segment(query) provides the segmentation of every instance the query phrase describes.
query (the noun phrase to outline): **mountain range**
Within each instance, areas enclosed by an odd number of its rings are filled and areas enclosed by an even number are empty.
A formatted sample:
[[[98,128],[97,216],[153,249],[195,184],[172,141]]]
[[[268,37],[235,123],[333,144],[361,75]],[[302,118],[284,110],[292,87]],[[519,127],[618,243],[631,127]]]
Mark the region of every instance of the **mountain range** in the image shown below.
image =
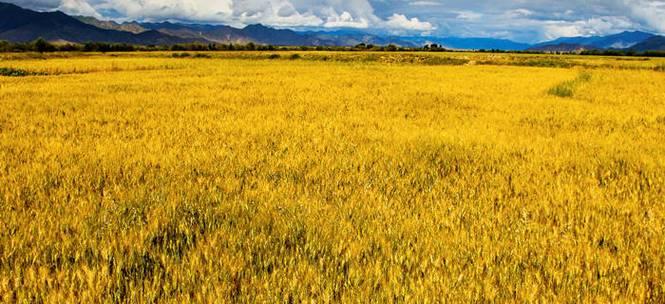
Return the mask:
[[[356,30],[318,31],[295,31],[287,29],[277,29],[258,24],[237,28],[225,25],[193,24],[164,22],[160,23],[148,23],[132,22],[120,23],[81,16],[70,16],[61,12],[37,12],[14,5],[0,2],[0,40],[19,42],[26,42],[41,38],[54,42],[84,43],[93,42],[124,43],[146,45],[167,45],[187,43],[250,43],[289,46],[353,46],[359,44],[387,45],[392,44],[408,47],[418,47],[429,44],[436,44],[449,49],[483,49],[548,51],[546,52],[565,51],[627,49],[639,51],[654,50],[665,50],[665,37],[639,31],[627,32],[606,36],[580,37],[566,37],[533,45],[501,39],[487,38],[476,38],[379,35]]]
[[[557,51],[594,50],[592,49],[601,50],[613,49],[617,50],[626,49],[631,49],[635,47],[640,48],[640,44],[651,38],[659,36],[648,33],[637,31],[626,31],[618,34],[603,36],[577,37],[564,37],[543,43],[537,44],[530,48],[532,50]]]
[[[169,44],[198,42],[198,40],[166,35],[158,31],[153,30],[143,31],[139,33],[107,29],[88,24],[61,12],[37,12],[21,8],[12,4],[0,3],[0,40],[19,42],[31,41],[40,38],[51,41],[76,42],[101,41],[115,43],[150,44]]]

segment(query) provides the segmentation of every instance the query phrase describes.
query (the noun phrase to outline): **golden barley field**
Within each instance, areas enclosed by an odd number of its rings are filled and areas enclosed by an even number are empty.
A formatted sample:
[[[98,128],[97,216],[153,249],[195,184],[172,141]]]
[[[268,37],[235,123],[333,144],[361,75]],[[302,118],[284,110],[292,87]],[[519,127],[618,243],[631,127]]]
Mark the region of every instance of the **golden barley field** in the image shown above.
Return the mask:
[[[665,59],[452,53],[448,54],[306,53],[230,53],[190,54],[150,53],[77,55],[0,54],[0,67],[22,77],[0,76],[0,303],[492,303],[665,303]]]

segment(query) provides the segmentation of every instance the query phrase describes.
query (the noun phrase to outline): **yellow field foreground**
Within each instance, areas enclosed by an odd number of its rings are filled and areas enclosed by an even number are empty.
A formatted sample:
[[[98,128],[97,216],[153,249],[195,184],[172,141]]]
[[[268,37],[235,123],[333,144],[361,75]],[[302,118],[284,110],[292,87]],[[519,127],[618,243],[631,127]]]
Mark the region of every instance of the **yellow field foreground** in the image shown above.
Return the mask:
[[[458,302],[665,302],[665,72],[643,67],[654,62],[639,63],[631,68],[585,67],[552,68],[490,64],[432,65],[381,61],[349,62],[332,60],[232,58],[173,58],[135,54],[122,57],[100,56],[60,59],[4,59],[0,65],[44,74],[0,79],[0,302],[232,302]]]

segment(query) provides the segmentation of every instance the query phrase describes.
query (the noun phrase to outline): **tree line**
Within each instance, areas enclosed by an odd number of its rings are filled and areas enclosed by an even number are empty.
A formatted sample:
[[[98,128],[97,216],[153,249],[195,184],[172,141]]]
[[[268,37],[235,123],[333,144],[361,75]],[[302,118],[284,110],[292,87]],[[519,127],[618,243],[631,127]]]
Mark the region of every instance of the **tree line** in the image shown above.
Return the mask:
[[[377,45],[361,43],[351,47],[333,46],[279,46],[259,44],[251,42],[243,44],[223,43],[213,43],[203,44],[199,43],[164,45],[141,45],[122,43],[113,43],[97,42],[53,44],[41,38],[30,42],[16,42],[0,41],[0,52],[37,52],[41,53],[56,52],[99,52],[104,53],[111,52],[162,51],[295,51],[363,51],[386,52],[453,52],[458,51],[449,49],[437,44],[428,44],[421,47],[403,47],[392,44],[386,45]],[[632,50],[589,50],[578,53],[570,52],[561,52],[556,54],[565,55],[569,54],[595,56],[632,56],[665,57],[665,51],[651,51],[639,52]],[[475,52],[498,53],[534,54],[545,53],[540,51],[510,51],[494,49],[480,49]]]
[[[352,47],[330,46],[279,46],[260,44],[251,42],[242,44],[225,43],[207,43],[209,44],[196,43],[165,45],[141,45],[122,43],[113,43],[97,42],[53,44],[41,38],[31,42],[16,42],[0,41],[0,52],[37,52],[41,53],[56,52],[123,52],[146,51],[291,51],[295,50],[304,51],[413,51],[417,50],[440,51],[446,51],[446,49],[436,45],[429,45],[422,48],[414,48],[402,47],[394,45],[381,46],[362,43]]]

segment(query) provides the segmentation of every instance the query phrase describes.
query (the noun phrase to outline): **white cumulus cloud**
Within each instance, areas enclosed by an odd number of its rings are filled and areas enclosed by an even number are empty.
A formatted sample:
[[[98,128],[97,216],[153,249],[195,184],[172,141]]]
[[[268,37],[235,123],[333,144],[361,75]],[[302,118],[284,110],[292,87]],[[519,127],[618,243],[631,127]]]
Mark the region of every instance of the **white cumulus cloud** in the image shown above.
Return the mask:
[[[88,0],[92,6],[99,10],[107,10],[114,11],[129,19],[144,19],[148,20],[171,19],[184,19],[198,21],[213,21],[222,20],[232,14],[232,0],[216,0],[214,1],[206,0],[107,0]]]
[[[63,0],[58,7],[58,10],[74,15],[79,15],[92,16],[98,18],[102,17],[89,3],[84,0]]]
[[[546,39],[554,39],[560,37],[589,36],[600,35],[617,31],[628,30],[636,26],[628,19],[624,17],[600,17],[598,18],[593,18],[571,22],[559,21],[549,21],[545,26],[545,32],[544,34]]]
[[[359,28],[363,29],[369,27],[369,22],[367,19],[360,17],[357,18],[352,16],[350,12],[345,11],[340,14],[333,12],[328,16],[326,21],[323,27],[332,28]]]
[[[403,14],[396,13],[386,18],[381,18],[376,15],[372,4],[367,0],[342,1],[338,0],[62,0],[57,7],[67,12],[95,16],[100,16],[99,12],[112,12],[125,20],[137,20],[156,21],[169,20],[199,22],[223,23],[238,26],[259,23],[272,26],[285,27],[308,27],[378,29],[410,31],[430,31],[435,27],[429,22],[420,21],[417,17],[408,17]],[[52,0],[30,0],[34,1],[54,1]]]
[[[458,12],[457,13],[457,19],[470,21],[477,20],[481,19],[483,16],[483,14],[471,11],[460,11]]]
[[[424,22],[414,17],[409,19],[405,15],[399,14],[394,14],[389,17],[385,23],[388,28],[400,30],[407,30],[427,32],[431,31],[436,28],[429,22]]]
[[[647,24],[662,33],[665,33],[665,1],[634,0],[625,0],[624,2],[633,15],[642,20]]]

